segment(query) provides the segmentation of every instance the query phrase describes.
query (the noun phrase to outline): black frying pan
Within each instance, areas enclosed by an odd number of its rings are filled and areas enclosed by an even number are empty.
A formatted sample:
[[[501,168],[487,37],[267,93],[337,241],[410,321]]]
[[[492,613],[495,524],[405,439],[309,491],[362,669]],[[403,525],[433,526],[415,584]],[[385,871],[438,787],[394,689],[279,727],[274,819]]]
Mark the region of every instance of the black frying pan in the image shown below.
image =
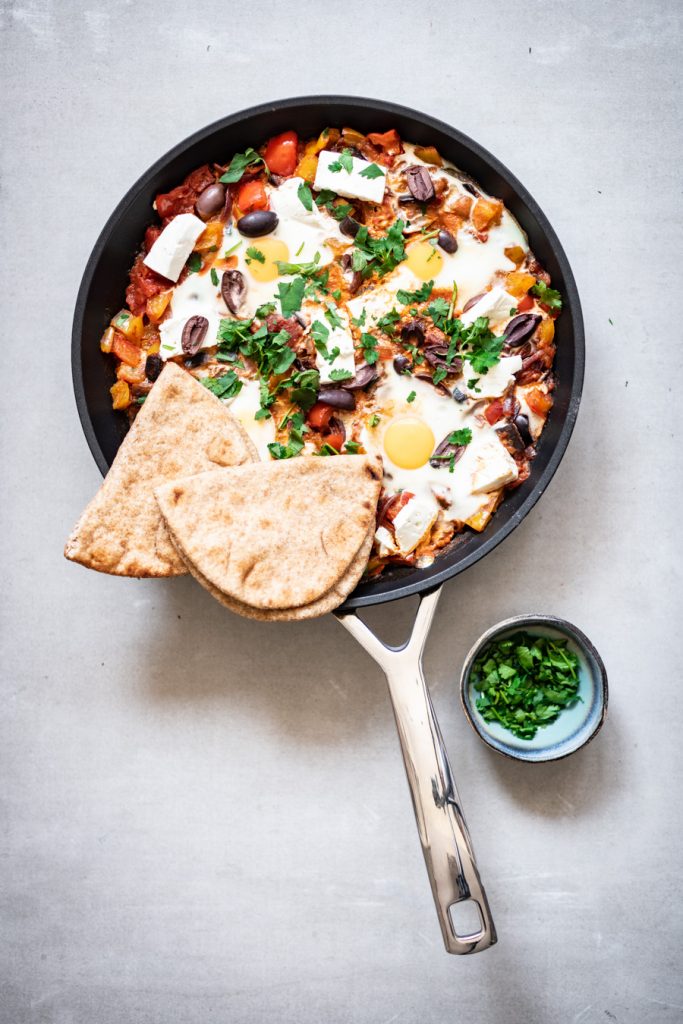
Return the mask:
[[[76,304],[72,336],[72,372],[77,406],[88,444],[102,473],[108,471],[126,430],[126,417],[112,410],[109,389],[115,379],[112,362],[100,352],[98,341],[111,316],[123,305],[127,276],[147,225],[153,220],[151,205],[156,194],[173,188],[192,170],[205,162],[222,161],[249,146],[257,147],[269,137],[293,127],[301,137],[317,136],[325,126],[351,126],[366,132],[396,128],[404,140],[432,146],[506,204],[527,233],[532,249],[562,294],[565,306],[556,324],[556,387],[553,407],[539,444],[529,479],[506,498],[483,533],[464,533],[426,569],[398,569],[377,581],[360,584],[337,614],[339,618],[386,670],[426,862],[446,947],[451,953],[475,952],[494,943],[495,933],[443,745],[421,671],[420,658],[441,584],[484,557],[520,523],[547,487],[567,447],[578,412],[584,373],[584,332],[579,298],[568,260],[548,220],[524,187],[497,159],[465,135],[434,118],[389,102],[351,97],[321,96],[291,99],[247,109],[216,122],[186,139],[154,164],[128,191],[103,228],[85,269]],[[422,599],[411,638],[399,649],[386,648],[353,613],[356,608],[418,594]],[[465,900],[473,900],[479,912],[480,928],[461,933],[448,908]]]

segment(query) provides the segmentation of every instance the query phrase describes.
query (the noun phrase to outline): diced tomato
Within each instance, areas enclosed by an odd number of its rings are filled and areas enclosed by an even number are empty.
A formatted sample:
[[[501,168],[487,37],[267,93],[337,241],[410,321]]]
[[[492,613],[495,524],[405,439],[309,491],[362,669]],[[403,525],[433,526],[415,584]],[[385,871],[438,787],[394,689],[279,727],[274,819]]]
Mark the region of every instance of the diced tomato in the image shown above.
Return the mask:
[[[297,164],[298,137],[294,131],[289,131],[268,140],[264,155],[265,162],[271,173],[283,176],[291,176],[295,171]]]
[[[487,408],[484,415],[489,424],[493,425],[501,419],[504,413],[503,402],[499,399],[495,399]]]
[[[320,431],[326,428],[334,411],[333,407],[323,402],[316,402],[311,408],[307,415],[308,424],[314,429]]]
[[[527,294],[517,303],[517,309],[519,313],[525,312],[529,310],[533,307],[534,303],[534,299],[531,295]]]
[[[121,361],[131,366],[136,366],[140,361],[141,355],[141,351],[140,347],[130,342],[119,332],[116,332],[112,343],[111,350]]]
[[[344,436],[341,431],[337,431],[325,436],[324,441],[338,452],[341,452],[344,441]]]
[[[386,509],[384,513],[384,518],[390,522],[394,521],[399,511],[415,496],[412,492],[405,491],[398,495],[396,500],[391,502]]]
[[[149,252],[155,242],[163,230],[157,225],[151,225],[146,230],[144,238],[144,248],[146,252]]]
[[[165,221],[179,214],[194,212],[194,206],[199,194],[209,185],[215,183],[215,177],[208,165],[204,165],[189,174],[181,185],[167,193],[161,193],[156,196],[156,208],[161,220]]]
[[[133,314],[139,316],[145,313],[147,300],[171,287],[171,282],[157,274],[145,265],[141,255],[136,259],[130,274],[130,282],[126,290],[126,304]]]
[[[369,141],[389,155],[396,155],[402,153],[403,149],[400,137],[394,128],[384,133],[370,133],[367,137]]]
[[[237,196],[237,205],[243,214],[255,210],[265,210],[269,209],[269,202],[263,181],[256,179],[243,183],[239,189]]]

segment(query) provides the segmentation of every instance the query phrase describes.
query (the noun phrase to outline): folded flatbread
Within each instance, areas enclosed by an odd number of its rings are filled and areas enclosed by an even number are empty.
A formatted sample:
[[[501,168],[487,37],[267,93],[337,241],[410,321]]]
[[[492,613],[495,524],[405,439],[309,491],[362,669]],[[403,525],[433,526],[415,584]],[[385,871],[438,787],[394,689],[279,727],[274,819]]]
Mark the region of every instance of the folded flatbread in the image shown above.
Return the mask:
[[[220,400],[183,369],[169,362],[165,367],[131,426],[101,487],[78,521],[65,547],[65,556],[90,568],[116,575],[140,577],[165,577],[185,574],[188,570],[168,535],[153,490],[163,482],[220,467],[259,461],[256,449],[241,425]]]
[[[322,601],[321,609],[307,614],[322,614],[328,603],[340,604],[362,573],[370,550],[363,552],[374,523],[382,476],[381,460],[375,456],[358,455],[322,458],[308,457],[220,469],[157,487],[157,499],[173,541],[193,574],[209,589],[252,610],[288,612]]]

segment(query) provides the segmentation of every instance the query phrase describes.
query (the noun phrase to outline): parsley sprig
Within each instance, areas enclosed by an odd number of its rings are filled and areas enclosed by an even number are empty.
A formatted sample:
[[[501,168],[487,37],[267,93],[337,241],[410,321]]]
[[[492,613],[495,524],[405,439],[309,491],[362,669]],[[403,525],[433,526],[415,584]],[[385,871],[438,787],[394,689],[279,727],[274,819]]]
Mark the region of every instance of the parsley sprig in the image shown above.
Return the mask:
[[[562,310],[562,298],[560,292],[546,285],[542,280],[538,280],[534,286],[530,289],[531,293],[537,297],[539,301],[553,310]]]
[[[472,680],[475,688],[480,694],[475,703],[485,721],[496,721],[519,738],[532,740],[539,727],[544,727],[555,721],[563,710],[573,706],[580,700],[579,691],[580,682],[578,656],[568,649],[568,641],[520,632],[510,637],[489,643],[475,660],[472,670]]]

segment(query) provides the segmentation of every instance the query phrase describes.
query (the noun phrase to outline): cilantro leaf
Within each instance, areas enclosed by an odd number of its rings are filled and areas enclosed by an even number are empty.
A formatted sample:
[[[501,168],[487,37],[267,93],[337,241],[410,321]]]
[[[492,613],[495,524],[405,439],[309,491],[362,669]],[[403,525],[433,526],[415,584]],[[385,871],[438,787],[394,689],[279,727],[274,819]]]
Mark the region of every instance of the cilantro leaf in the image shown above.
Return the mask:
[[[391,337],[395,334],[395,326],[399,321],[401,316],[395,308],[392,308],[388,313],[381,317],[376,322],[378,328],[384,333]]]
[[[385,177],[385,173],[376,163],[372,163],[367,167],[361,171],[359,176],[369,179],[375,179],[379,177]]]
[[[344,170],[349,174],[351,174],[353,170],[353,156],[351,151],[349,148],[345,148],[336,161],[331,162],[328,166],[328,170],[333,173],[337,173]]]
[[[247,167],[261,163],[265,164],[262,158],[253,148],[249,147],[244,153],[239,153],[234,155],[227,170],[220,179],[220,182],[228,184],[237,182],[241,179]]]
[[[291,282],[278,282],[278,298],[280,302],[283,317],[288,318],[295,312],[299,311],[301,308],[306,282],[304,276],[295,277]]]
[[[265,264],[266,258],[264,253],[259,249],[254,246],[249,246],[246,251],[246,256],[250,258],[245,260],[248,265],[253,259],[262,264]]]
[[[338,195],[330,189],[322,189],[315,201],[317,206],[325,208],[336,220],[340,221],[353,212],[352,206],[347,203],[337,203]]]
[[[448,443],[460,446],[465,446],[472,442],[472,432],[471,428],[461,428],[451,433],[448,438]]]
[[[307,211],[312,212],[313,206],[313,199],[310,187],[306,181],[302,181],[297,190],[297,196],[304,207]]]
[[[197,252],[192,252],[189,257],[186,264],[190,273],[196,273],[200,271],[202,266],[202,260],[200,254]]]
[[[372,335],[368,333],[362,333],[361,338],[361,344],[365,360],[368,365],[371,365],[377,362],[379,355],[377,348],[377,339]]]
[[[243,383],[234,371],[231,370],[219,376],[213,377],[205,377],[201,378],[201,383],[210,391],[219,398],[224,399],[234,398],[242,389]]]
[[[562,298],[560,292],[546,285],[542,280],[538,280],[534,286],[530,289],[531,293],[537,297],[539,301],[546,305],[553,310],[562,310]]]
[[[414,402],[416,398],[416,393],[415,391],[411,391],[409,395],[407,396],[406,400],[409,404],[410,403]]]
[[[426,282],[418,289],[412,292],[401,289],[397,291],[397,298],[404,306],[414,302],[418,303],[427,301],[431,294],[434,284],[434,279]]]
[[[352,269],[361,272],[365,278],[375,271],[380,277],[393,270],[406,258],[403,231],[406,223],[399,217],[389,229],[386,235],[378,238],[370,236],[367,226],[362,225],[354,238],[354,244],[355,248],[352,259]]]
[[[218,275],[216,269],[212,266],[210,273],[210,277],[213,285],[216,286],[219,284],[219,280]]]
[[[353,373],[348,370],[342,369],[334,369],[330,371],[330,377],[331,381],[335,382],[339,382],[349,380],[353,378]]]
[[[360,448],[360,443],[352,441],[347,441],[344,446],[345,451],[351,454],[357,454]]]

